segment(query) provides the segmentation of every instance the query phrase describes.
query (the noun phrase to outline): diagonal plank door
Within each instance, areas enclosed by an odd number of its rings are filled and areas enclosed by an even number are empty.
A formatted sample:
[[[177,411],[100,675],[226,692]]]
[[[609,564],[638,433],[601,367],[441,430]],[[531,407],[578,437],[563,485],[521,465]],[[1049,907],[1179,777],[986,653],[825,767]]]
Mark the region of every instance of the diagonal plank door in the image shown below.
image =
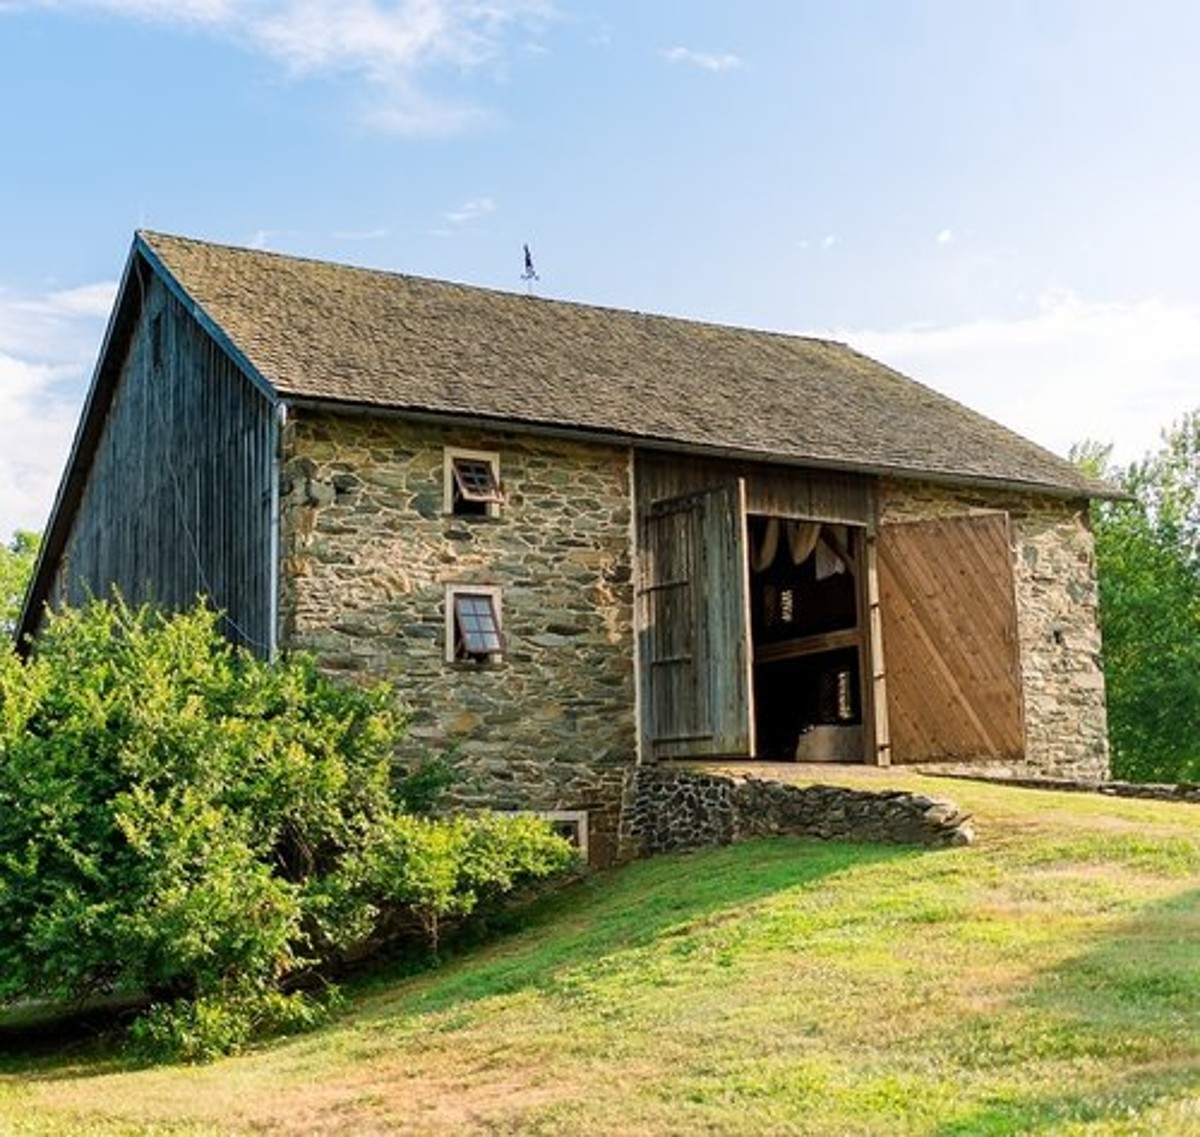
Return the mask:
[[[996,513],[881,526],[878,535],[878,567],[891,754],[893,763],[1021,760],[1024,751],[1021,688],[1010,532],[1007,514]]]
[[[753,751],[751,702],[752,698],[747,616],[744,484],[740,481],[651,504],[640,519],[641,577],[639,593],[641,604],[640,642],[645,737],[651,757],[661,759],[689,756],[750,755]]]

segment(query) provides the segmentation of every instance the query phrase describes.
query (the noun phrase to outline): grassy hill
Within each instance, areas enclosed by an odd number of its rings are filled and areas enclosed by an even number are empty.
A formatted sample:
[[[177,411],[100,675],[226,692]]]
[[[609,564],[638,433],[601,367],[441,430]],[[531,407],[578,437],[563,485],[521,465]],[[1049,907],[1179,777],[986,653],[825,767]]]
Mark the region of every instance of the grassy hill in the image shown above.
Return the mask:
[[[85,1045],[48,1056],[9,1054],[0,1060],[0,1134],[462,1133],[579,1134],[1200,1134],[1200,808],[942,781],[895,773],[887,783],[950,797],[976,814],[979,841],[973,848],[939,851],[773,840],[649,861],[593,877],[535,909],[520,931],[426,975],[360,984],[339,1020],[323,1030],[201,1068],[133,1069]],[[881,787],[866,771],[837,780]]]

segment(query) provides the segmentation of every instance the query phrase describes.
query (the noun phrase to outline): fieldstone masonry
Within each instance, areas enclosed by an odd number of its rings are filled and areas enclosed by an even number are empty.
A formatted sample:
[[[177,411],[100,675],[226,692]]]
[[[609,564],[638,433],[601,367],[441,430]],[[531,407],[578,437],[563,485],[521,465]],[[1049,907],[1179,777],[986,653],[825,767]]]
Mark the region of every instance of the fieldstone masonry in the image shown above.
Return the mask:
[[[412,765],[430,753],[450,757],[457,771],[452,803],[466,807],[588,811],[592,860],[604,864],[623,854],[774,832],[939,843],[963,839],[962,817],[932,800],[816,787],[805,790],[749,779],[681,775],[637,766],[630,449],[468,427],[455,428],[403,419],[299,412],[287,423],[283,443],[280,609],[282,643],[313,651],[327,669],[393,683],[407,701],[411,724],[399,760]],[[971,493],[896,479],[879,485],[881,520],[917,519],[1002,507],[1012,516],[1028,761],[1018,769],[987,772],[1090,779],[1107,777],[1108,763],[1091,538],[1085,504],[1029,495]],[[484,663],[446,661],[448,585],[497,587],[506,649],[501,658]],[[460,516],[445,508],[445,452],[447,447],[497,453],[505,497],[496,517]]]
[[[722,775],[661,765],[641,768],[634,773],[622,828],[622,854],[631,857],[723,844],[756,837],[785,834],[825,839],[946,847],[968,844],[974,839],[970,819],[951,802],[904,791],[873,792],[827,785],[796,786],[747,776]]]
[[[400,761],[413,764],[430,752],[450,757],[455,766],[454,805],[503,809],[588,810],[592,859],[613,860],[624,779],[635,755],[629,452],[625,449],[384,419],[305,414],[291,422],[286,433],[281,603],[285,642],[312,651],[327,668],[394,683],[410,709],[410,724]],[[498,662],[446,662],[446,587],[451,584],[499,586],[506,651]],[[498,453],[505,499],[497,517],[464,517],[445,513],[444,448],[465,448]]]
[[[1107,779],[1110,771],[1093,542],[1086,503],[1036,495],[972,492],[924,483],[894,480],[882,482],[879,495],[880,522],[918,520],[1002,509],[1010,514],[1014,545],[1014,569],[1023,690],[1026,749],[1025,762],[1007,769],[999,765],[953,767],[963,772],[979,771],[1016,776],[1035,770],[1042,775],[1079,780]]]

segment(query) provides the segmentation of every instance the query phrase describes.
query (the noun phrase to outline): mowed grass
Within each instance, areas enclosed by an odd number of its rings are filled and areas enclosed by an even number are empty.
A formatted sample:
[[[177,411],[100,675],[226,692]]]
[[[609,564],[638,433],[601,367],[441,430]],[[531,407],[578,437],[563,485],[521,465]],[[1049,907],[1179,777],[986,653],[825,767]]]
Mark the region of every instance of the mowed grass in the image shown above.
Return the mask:
[[[520,929],[429,974],[360,983],[337,1021],[321,1030],[204,1067],[135,1069],[82,1044],[48,1056],[9,1054],[0,1060],[0,1134],[464,1133],[518,1134],[1200,1134],[1200,807],[1042,792],[892,774],[887,779],[837,770],[825,778],[877,788],[894,785],[952,798],[975,814],[980,839],[969,849],[935,851],[777,839],[648,861],[592,877],[534,909]]]

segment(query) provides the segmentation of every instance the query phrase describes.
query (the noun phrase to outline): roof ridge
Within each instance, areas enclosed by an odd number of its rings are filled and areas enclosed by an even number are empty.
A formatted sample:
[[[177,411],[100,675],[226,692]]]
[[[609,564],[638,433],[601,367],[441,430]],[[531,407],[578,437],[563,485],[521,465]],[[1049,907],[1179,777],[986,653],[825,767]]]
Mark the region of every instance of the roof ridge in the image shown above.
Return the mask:
[[[852,349],[846,341],[811,333],[730,323],[700,317],[663,313],[580,300],[532,295],[518,291],[402,271],[279,251],[139,228],[134,234],[152,247],[160,240],[241,255],[274,259],[280,261],[401,280],[540,304],[560,306],[602,314],[612,314],[687,325],[755,336],[765,336]]]

